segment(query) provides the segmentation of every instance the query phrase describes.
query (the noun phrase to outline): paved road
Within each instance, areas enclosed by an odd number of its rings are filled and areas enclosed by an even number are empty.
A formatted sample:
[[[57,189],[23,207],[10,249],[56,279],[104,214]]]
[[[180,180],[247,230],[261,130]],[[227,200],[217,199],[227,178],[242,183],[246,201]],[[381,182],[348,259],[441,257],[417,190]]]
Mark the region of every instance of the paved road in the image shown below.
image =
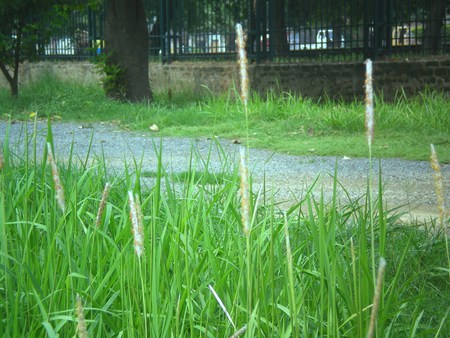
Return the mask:
[[[142,161],[142,170],[156,172],[158,157],[155,151],[162,141],[162,158],[164,167],[170,172],[182,172],[188,170],[191,159],[195,162],[198,170],[203,170],[206,165],[211,172],[233,171],[238,163],[239,146],[227,140],[215,141],[203,138],[160,138],[157,134],[149,132],[132,132],[123,130],[112,124],[103,123],[87,124],[65,123],[55,122],[52,126],[55,148],[55,156],[60,161],[68,155],[71,145],[77,158],[84,160],[88,155],[91,160],[105,156],[107,164],[111,170],[123,171],[124,163],[133,164],[133,158]],[[338,180],[346,190],[338,189],[339,195],[344,204],[347,194],[353,199],[363,196],[366,192],[369,167],[369,159],[362,159],[308,156],[291,156],[258,149],[249,149],[249,166],[254,182],[253,190],[257,193],[264,180],[267,193],[273,193],[282,206],[286,207],[305,196],[306,191],[318,177],[314,192],[317,197],[322,190],[327,200],[332,194],[333,180],[332,176],[337,165]],[[399,207],[417,217],[429,219],[437,215],[432,171],[428,162],[393,159],[383,159],[381,163],[384,198],[389,207]],[[10,136],[10,148],[17,154],[24,154],[25,134],[33,136],[33,125],[18,122],[11,125]],[[42,155],[47,133],[47,122],[38,122],[36,130],[37,153]],[[446,200],[450,202],[450,165],[442,165],[446,194]],[[0,124],[0,142],[3,142],[7,124],[4,120]],[[378,177],[378,160],[373,167],[375,193]],[[32,136],[28,143],[32,146]]]

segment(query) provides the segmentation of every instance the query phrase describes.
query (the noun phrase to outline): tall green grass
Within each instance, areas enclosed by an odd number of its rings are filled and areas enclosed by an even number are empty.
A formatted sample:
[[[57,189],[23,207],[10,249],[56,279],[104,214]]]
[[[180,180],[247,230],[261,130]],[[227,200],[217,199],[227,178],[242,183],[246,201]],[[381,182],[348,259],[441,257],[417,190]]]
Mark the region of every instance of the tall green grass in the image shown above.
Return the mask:
[[[0,328],[6,337],[34,336],[75,336],[77,326],[77,293],[83,303],[85,322],[89,336],[110,337],[225,337],[246,326],[246,337],[312,337],[317,336],[364,337],[368,330],[379,256],[385,257],[387,264],[376,328],[376,336],[399,337],[427,336],[444,337],[450,335],[448,274],[445,270],[445,237],[413,226],[405,227],[398,223],[399,215],[384,209],[381,197],[368,204],[367,197],[338,204],[336,194],[328,202],[322,197],[314,198],[312,192],[321,187],[312,186],[304,199],[283,213],[277,210],[275,199],[268,191],[254,192],[250,184],[251,230],[247,237],[242,231],[237,164],[224,157],[223,172],[218,174],[217,184],[202,180],[197,174],[196,163],[207,160],[192,152],[190,175],[175,177],[161,166],[163,155],[160,147],[154,147],[160,163],[154,175],[154,184],[147,188],[139,183],[142,170],[137,160],[134,167],[124,165],[123,176],[112,176],[98,158],[87,158],[81,163],[73,156],[59,169],[65,192],[66,208],[63,213],[57,206],[51,171],[46,161],[46,154],[36,154],[32,145],[23,157],[10,152],[7,134],[3,147],[3,166],[0,172]],[[137,195],[143,213],[144,253],[140,258],[135,254],[128,202],[128,190]],[[106,181],[112,185],[100,222],[96,224],[97,211]],[[233,326],[208,286],[213,287],[233,321]],[[260,203],[259,194],[266,194],[266,203]],[[34,133],[25,143],[33,145]],[[207,170],[200,173],[209,176],[216,174]],[[49,124],[48,141],[53,142]],[[382,197],[381,182],[376,191]],[[335,193],[340,183],[335,178]]]

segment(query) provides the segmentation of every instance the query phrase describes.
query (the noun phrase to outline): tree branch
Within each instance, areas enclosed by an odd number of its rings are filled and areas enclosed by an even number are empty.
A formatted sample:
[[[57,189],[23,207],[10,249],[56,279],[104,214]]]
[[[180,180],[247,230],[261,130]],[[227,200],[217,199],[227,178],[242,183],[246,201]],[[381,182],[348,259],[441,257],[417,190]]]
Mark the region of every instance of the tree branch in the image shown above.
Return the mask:
[[[13,80],[13,78],[6,67],[6,66],[1,60],[0,63],[0,68],[3,74],[7,80],[10,85],[12,84]]]

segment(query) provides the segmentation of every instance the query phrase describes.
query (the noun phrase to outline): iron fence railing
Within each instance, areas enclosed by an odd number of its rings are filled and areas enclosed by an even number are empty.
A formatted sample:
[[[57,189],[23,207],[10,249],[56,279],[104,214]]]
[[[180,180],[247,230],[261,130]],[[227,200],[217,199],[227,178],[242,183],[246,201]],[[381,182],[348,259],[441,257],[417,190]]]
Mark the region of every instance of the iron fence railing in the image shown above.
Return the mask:
[[[235,23],[241,23],[247,33],[248,58],[258,61],[268,60],[277,62],[290,61],[346,61],[395,57],[409,57],[450,53],[450,8],[446,8],[446,0],[249,0],[245,1],[227,0],[143,0],[148,21],[150,59],[168,62],[176,60],[213,59],[225,60],[235,58]],[[71,13],[66,26],[55,32],[47,43],[39,47],[40,59],[76,59],[89,58],[103,51],[103,11],[86,10]]]

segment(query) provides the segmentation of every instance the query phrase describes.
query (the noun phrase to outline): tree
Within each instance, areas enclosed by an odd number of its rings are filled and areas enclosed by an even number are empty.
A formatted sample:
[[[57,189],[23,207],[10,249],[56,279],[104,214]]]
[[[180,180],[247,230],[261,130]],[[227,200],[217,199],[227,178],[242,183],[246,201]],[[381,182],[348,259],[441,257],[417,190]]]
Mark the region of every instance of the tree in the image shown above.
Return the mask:
[[[142,0],[107,0],[106,6],[105,27],[105,46],[106,58],[104,70],[109,78],[109,80],[105,89],[109,97],[120,100],[139,101],[152,101],[152,94],[149,83],[148,70],[148,60],[149,52],[147,22],[143,5]]]
[[[442,41],[443,20],[445,17],[445,0],[430,0],[428,4],[427,19],[425,24],[424,35],[424,46],[425,50],[434,53],[438,53],[440,49]]]
[[[286,33],[286,24],[285,15],[286,17],[285,0],[279,0],[275,2],[274,14],[274,18],[275,34],[273,35],[276,48],[276,52],[278,55],[282,55],[286,54],[289,50]]]
[[[17,97],[19,92],[18,82],[19,68],[21,62],[25,59],[30,59],[36,55],[37,32],[42,28],[38,19],[39,16],[43,17],[52,7],[54,1],[42,1],[38,3],[32,0],[25,1],[17,0],[0,0],[0,68],[10,87],[11,96]]]
[[[72,10],[86,7],[86,1],[80,0],[0,0],[0,69],[9,84],[11,95],[16,98],[19,94],[19,71],[20,65],[23,61],[35,59],[39,52],[39,46],[44,46],[53,30],[64,24],[65,19]],[[98,1],[100,0],[90,0],[90,2]]]

